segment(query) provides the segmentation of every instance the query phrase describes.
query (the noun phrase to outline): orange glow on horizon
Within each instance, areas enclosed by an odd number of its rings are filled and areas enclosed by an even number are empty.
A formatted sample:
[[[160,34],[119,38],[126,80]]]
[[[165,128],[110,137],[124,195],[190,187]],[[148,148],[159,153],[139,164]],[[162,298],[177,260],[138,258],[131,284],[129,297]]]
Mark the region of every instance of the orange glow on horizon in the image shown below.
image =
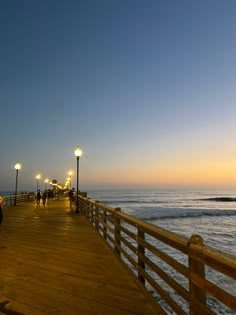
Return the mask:
[[[99,184],[124,184],[163,185],[236,185],[236,163],[231,162],[227,164],[225,163],[213,162],[211,161],[207,163],[203,163],[199,162],[194,165],[193,163],[184,163],[176,165],[168,165],[156,166],[145,164],[141,167],[137,168],[136,164],[128,167],[118,166],[115,168],[109,168],[97,170],[95,177],[93,172],[87,172],[85,181],[87,182]]]

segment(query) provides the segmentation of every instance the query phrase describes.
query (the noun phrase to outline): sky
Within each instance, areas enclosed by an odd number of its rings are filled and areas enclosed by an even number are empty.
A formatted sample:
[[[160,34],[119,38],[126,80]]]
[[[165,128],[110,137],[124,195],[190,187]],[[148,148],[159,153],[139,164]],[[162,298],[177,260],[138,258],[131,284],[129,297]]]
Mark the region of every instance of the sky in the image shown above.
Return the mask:
[[[35,174],[43,174],[40,183],[42,189],[46,178],[55,179],[62,184],[67,179],[69,170],[73,170],[72,185],[76,184],[76,161],[74,151],[78,144],[83,153],[79,161],[79,189],[92,189],[123,188],[213,186],[236,187],[236,21],[236,0],[230,0],[80,0],[0,0],[0,90],[1,126],[0,191],[14,190],[16,177],[15,163],[22,162],[22,168],[19,172],[18,190],[33,190],[36,186]]]

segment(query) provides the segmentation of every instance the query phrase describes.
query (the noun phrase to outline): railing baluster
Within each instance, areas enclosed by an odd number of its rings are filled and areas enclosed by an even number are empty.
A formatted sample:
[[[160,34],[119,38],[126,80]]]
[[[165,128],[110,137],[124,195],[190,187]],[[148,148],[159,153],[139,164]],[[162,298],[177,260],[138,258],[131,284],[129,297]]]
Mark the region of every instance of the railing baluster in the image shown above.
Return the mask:
[[[103,230],[104,228],[103,236],[106,241],[107,239],[107,230],[106,226],[107,222],[107,212],[103,210]]]
[[[204,305],[206,305],[206,292],[201,288],[196,285],[195,284],[193,280],[194,274],[198,274],[201,278],[205,278],[205,265],[194,258],[194,256],[196,257],[200,257],[201,255],[201,250],[203,243],[203,239],[201,236],[197,235],[192,235],[188,244],[189,248],[189,268],[190,274],[189,278],[190,298],[190,314],[193,315],[198,315],[199,313],[199,309],[195,306],[194,299],[197,300]]]
[[[138,254],[137,252],[138,258],[138,266],[143,270],[145,270],[145,264],[139,254],[140,253],[144,255],[145,255],[145,248],[141,245],[139,241],[138,242]],[[142,238],[140,239],[145,240],[145,233],[140,229],[138,229],[138,238]],[[138,274],[138,279],[139,279],[141,283],[145,284],[145,279],[139,271]]]
[[[92,210],[91,212],[92,205],[88,204],[86,206],[86,215],[88,218],[91,223],[91,214]]]
[[[118,247],[121,243],[119,237],[121,233],[120,228],[120,218],[116,216],[115,219],[115,224],[116,222],[115,229],[115,249],[116,253],[120,256],[120,251]],[[121,208],[115,208],[116,213],[121,211]]]
[[[81,200],[80,195],[78,201],[80,212],[83,213],[84,212],[82,198]]]
[[[98,232],[99,232],[99,207],[97,206],[95,206],[95,227]],[[97,201],[96,199],[96,203],[99,203],[98,199]]]

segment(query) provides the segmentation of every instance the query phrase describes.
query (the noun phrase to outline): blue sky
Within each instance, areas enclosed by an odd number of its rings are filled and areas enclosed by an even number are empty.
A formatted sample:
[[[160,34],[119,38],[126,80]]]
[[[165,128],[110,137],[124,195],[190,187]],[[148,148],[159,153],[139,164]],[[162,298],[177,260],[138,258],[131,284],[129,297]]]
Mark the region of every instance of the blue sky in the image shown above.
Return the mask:
[[[236,2],[232,0],[223,1],[211,0],[186,1],[130,0],[105,0],[63,1],[59,0],[21,1],[0,1],[0,25],[1,39],[0,62],[1,144],[0,177],[0,190],[14,190],[15,178],[14,164],[20,161],[23,165],[19,179],[19,189],[31,189],[35,188],[35,174],[42,173],[42,182],[45,177],[64,182],[70,169],[76,169],[76,162],[73,151],[79,144],[84,152],[80,162],[80,184],[82,189],[90,188],[180,185],[233,185],[236,181],[235,119],[236,115],[236,40]]]

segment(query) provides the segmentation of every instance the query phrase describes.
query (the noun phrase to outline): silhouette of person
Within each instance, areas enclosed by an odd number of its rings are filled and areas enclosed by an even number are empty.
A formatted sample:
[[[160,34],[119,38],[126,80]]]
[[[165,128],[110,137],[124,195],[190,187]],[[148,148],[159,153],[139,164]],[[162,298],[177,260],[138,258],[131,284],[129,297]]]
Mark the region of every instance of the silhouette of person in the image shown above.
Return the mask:
[[[40,189],[39,191],[38,189],[36,196],[37,205],[40,205],[41,195]]]
[[[75,196],[75,188],[73,188],[69,191],[68,196],[69,194],[70,206],[71,206],[74,200]]]
[[[45,190],[42,195],[43,206],[44,205],[45,207],[46,202],[47,194],[46,190]]]

